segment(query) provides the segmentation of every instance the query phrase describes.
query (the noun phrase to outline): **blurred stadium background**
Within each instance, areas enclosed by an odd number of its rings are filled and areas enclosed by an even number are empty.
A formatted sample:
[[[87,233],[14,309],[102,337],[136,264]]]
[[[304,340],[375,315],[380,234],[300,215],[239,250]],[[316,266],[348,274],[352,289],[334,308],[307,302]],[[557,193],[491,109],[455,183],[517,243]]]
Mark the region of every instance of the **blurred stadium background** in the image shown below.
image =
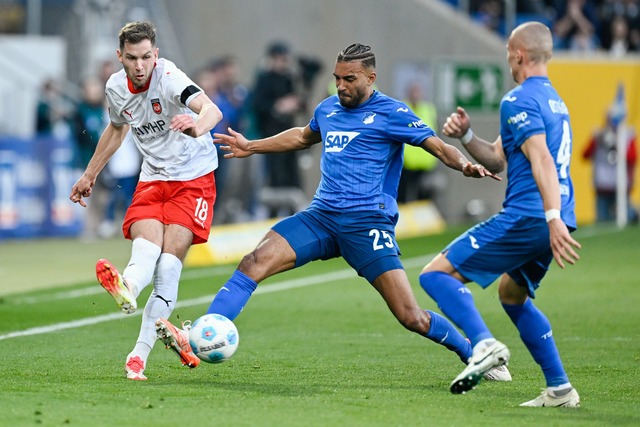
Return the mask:
[[[266,46],[274,40],[287,40],[296,58],[314,58],[324,64],[308,96],[311,107],[324,97],[332,81],[331,73],[336,54],[344,47],[356,41],[371,45],[378,58],[378,89],[401,99],[409,82],[420,78],[427,96],[437,104],[439,125],[458,104],[472,111],[474,132],[492,139],[497,135],[499,99],[513,84],[505,59],[505,34],[523,20],[534,19],[553,24],[554,14],[533,15],[519,13],[516,0],[501,1],[500,31],[493,31],[480,24],[471,11],[472,1],[408,0],[325,0],[321,2],[282,0],[249,1],[161,0],[0,0],[0,241],[49,237],[79,237],[86,212],[68,201],[69,190],[81,172],[72,162],[75,146],[69,135],[38,136],[35,131],[36,104],[46,80],[56,79],[71,104],[79,98],[82,79],[99,74],[103,62],[115,60],[118,30],[130,20],[150,20],[158,26],[160,55],[169,58],[192,77],[214,58],[230,54],[238,59],[240,80],[249,86],[261,64]],[[590,225],[595,220],[591,167],[580,155],[594,128],[601,126],[621,84],[626,94],[626,124],[640,129],[640,60],[632,53],[617,58],[599,48],[586,52],[558,51],[550,64],[551,77],[572,112],[574,143],[572,171],[576,188],[578,222]],[[504,184],[471,181],[441,167],[445,180],[434,200],[437,212],[432,221],[456,224],[479,220],[499,210],[504,193]],[[313,148],[309,160],[302,163],[305,190],[310,198],[318,181],[317,147]],[[640,190],[636,186],[631,200],[640,205]]]

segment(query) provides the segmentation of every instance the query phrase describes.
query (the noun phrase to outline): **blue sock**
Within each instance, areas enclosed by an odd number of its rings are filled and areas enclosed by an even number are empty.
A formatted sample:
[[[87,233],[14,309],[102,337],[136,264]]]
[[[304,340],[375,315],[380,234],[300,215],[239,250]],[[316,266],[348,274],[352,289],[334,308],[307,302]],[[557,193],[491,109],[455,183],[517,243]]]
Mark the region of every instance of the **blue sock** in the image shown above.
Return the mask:
[[[431,316],[430,329],[426,336],[430,340],[444,346],[448,349],[455,352],[465,364],[472,354],[472,347],[468,340],[444,317],[434,312],[428,310],[424,310]]]
[[[569,382],[568,378],[564,369],[553,337],[550,323],[546,317],[533,303],[530,298],[522,305],[514,305],[502,304],[504,309],[518,329],[521,338],[536,362],[541,366],[548,387],[560,386]]]
[[[236,270],[229,280],[223,286],[218,292],[207,311],[207,314],[215,313],[223,315],[233,321],[238,316],[257,287],[257,283],[246,275],[238,270]]]
[[[420,284],[429,296],[436,302],[443,313],[457,326],[462,329],[471,342],[471,346],[475,346],[479,341],[493,337],[486,324],[475,306],[473,297],[469,289],[461,282],[447,273],[441,272],[428,272],[420,275]]]

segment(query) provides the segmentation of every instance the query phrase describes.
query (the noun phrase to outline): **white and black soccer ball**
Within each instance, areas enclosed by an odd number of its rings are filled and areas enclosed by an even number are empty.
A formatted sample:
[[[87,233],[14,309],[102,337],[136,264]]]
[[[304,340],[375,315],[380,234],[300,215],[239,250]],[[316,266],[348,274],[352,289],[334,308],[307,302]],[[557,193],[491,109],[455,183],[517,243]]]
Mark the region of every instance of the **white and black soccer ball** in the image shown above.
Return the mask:
[[[238,331],[234,323],[225,316],[218,314],[208,314],[199,318],[193,323],[189,332],[189,341],[193,351],[202,361],[210,363],[220,363],[232,357],[238,348],[239,340],[239,336]]]

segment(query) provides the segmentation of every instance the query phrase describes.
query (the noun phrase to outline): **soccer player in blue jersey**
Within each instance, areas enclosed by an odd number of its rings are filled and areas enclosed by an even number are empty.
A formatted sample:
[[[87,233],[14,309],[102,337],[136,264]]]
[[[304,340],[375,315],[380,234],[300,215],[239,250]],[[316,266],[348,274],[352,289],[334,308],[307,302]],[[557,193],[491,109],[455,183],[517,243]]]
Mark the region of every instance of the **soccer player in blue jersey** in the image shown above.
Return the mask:
[[[538,397],[520,406],[578,407],[580,400],[563,367],[548,319],[533,303],[535,292],[554,258],[559,266],[564,268],[564,261],[573,264],[579,257],[575,250],[581,245],[569,235],[576,228],[573,185],[569,174],[572,143],[572,135],[567,107],[547,78],[547,64],[552,54],[552,38],[550,30],[541,23],[530,22],[518,26],[508,38],[507,57],[514,80],[520,85],[503,96],[500,109],[500,134],[496,141],[489,142],[474,135],[470,128],[470,119],[461,107],[448,118],[444,126],[444,135],[460,138],[467,151],[495,174],[507,168],[508,183],[502,212],[472,228],[451,243],[425,267],[420,277],[421,286],[438,304],[443,313],[465,332],[473,346],[473,356],[466,368],[451,384],[452,393],[463,393],[475,387],[486,371],[507,363],[510,355],[506,346],[494,338],[475,306],[472,295],[464,284],[473,281],[486,288],[499,277],[499,297],[504,309],[517,328],[524,343],[544,373],[548,388]]]
[[[450,322],[435,312],[422,310],[417,304],[408,279],[399,258],[399,249],[395,239],[395,225],[398,219],[397,190],[402,167],[404,143],[422,147],[450,167],[470,177],[489,177],[500,179],[480,165],[471,163],[458,149],[445,143],[404,104],[373,89],[376,78],[375,57],[369,46],[353,43],[338,55],[334,72],[337,94],[326,99],[317,106],[309,124],[304,127],[296,127],[267,138],[251,141],[229,128],[229,135],[215,134],[215,142],[221,144],[227,158],[242,158],[257,153],[271,153],[305,149],[322,142],[321,181],[309,208],[276,223],[252,252],[243,257],[235,272],[219,291],[207,312],[221,314],[232,320],[236,318],[260,282],[277,273],[299,267],[313,260],[342,257],[381,294],[393,314],[404,327],[452,350],[466,363],[471,356],[471,345]],[[178,329],[164,318],[157,322],[158,337],[180,356],[190,355],[191,351],[184,329]],[[493,379],[511,379],[508,370],[495,370]]]

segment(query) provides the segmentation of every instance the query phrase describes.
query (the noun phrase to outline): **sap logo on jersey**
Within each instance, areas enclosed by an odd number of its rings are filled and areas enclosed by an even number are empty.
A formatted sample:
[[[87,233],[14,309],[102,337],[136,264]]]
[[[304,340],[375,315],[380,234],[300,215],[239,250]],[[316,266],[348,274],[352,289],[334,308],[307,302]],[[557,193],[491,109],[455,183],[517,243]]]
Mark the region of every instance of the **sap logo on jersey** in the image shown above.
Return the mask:
[[[325,150],[327,152],[341,152],[355,137],[359,135],[359,132],[346,132],[332,131],[327,133],[326,138],[324,142]]]

